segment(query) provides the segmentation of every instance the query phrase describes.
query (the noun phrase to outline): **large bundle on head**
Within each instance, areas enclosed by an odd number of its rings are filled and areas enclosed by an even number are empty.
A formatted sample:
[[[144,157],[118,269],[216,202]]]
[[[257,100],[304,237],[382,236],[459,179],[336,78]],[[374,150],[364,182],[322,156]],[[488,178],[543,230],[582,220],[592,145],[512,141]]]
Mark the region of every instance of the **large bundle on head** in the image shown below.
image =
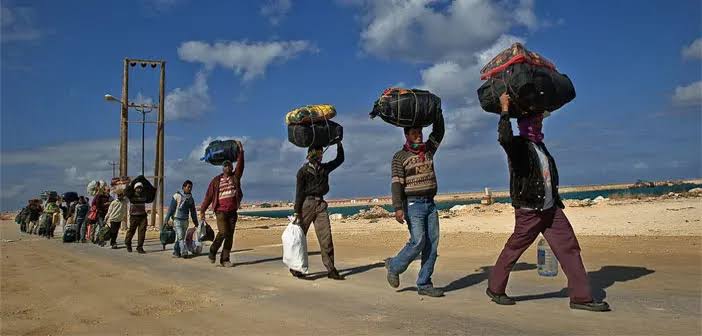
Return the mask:
[[[319,105],[309,105],[295,109],[287,113],[285,120],[288,128],[288,140],[293,144],[299,147],[326,147],[340,142],[343,138],[343,127],[337,123],[329,120],[337,115],[334,106],[326,104]]]
[[[308,105],[294,109],[287,113],[285,119],[287,125],[311,124],[317,122],[331,119],[336,116],[336,110],[334,106],[329,104],[318,104],[316,105]]]
[[[238,146],[235,140],[214,140],[206,147],[204,155],[200,160],[205,161],[211,164],[216,165],[221,165],[227,160],[232,162],[236,161],[239,150]]]
[[[386,122],[399,127],[425,127],[431,125],[436,118],[436,115],[441,113],[441,99],[427,90],[396,88],[388,88],[383,93],[375,102],[372,112],[370,114],[371,119],[379,116]]]
[[[516,118],[547,111],[551,112],[561,107],[574,99],[576,94],[574,87],[567,75],[559,73],[553,64],[538,54],[528,50],[519,43],[515,43],[509,48],[503,51],[481,69],[481,79],[487,80],[477,91],[481,106],[486,112],[501,113],[499,98],[505,91],[510,97],[510,116]]]
[[[101,180],[97,181],[98,180],[92,180],[87,186],[86,190],[89,196],[95,196],[99,194],[103,194],[107,193],[107,185],[105,181]]]
[[[129,177],[124,176],[122,177],[115,177],[111,179],[111,184],[110,182],[111,190],[114,192],[124,192],[126,188],[129,184],[131,181]]]
[[[125,189],[124,194],[129,200],[132,204],[139,204],[152,203],[156,196],[156,189],[147,178],[142,175],[140,175],[130,182],[130,183]],[[138,185],[142,185],[143,191],[138,195],[135,190]]]
[[[41,200],[44,201],[54,201],[58,200],[58,193],[55,191],[47,191],[49,190],[42,192],[40,195]]]
[[[337,123],[329,121],[307,125],[288,125],[288,140],[296,146],[305,148],[310,147],[326,147],[340,142],[343,138],[343,127]]]
[[[78,201],[79,197],[77,192],[65,192],[62,196],[63,201],[64,201],[69,204],[75,201]]]

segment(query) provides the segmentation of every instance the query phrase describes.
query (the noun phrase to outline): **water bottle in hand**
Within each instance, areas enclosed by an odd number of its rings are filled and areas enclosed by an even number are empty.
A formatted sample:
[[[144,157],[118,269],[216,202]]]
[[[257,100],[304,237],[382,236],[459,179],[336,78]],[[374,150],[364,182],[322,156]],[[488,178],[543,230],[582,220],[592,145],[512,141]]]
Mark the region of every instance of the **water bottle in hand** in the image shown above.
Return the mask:
[[[553,277],[557,276],[558,272],[558,261],[552,251],[545,239],[541,238],[537,246],[537,268],[539,276],[549,277]]]

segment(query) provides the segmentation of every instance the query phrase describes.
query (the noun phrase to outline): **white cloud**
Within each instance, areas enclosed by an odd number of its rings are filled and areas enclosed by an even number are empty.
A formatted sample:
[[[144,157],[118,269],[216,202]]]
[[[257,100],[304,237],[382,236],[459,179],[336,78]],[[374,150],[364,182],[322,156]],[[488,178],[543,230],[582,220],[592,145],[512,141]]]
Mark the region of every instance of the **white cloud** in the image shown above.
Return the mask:
[[[695,40],[688,46],[683,47],[682,52],[681,50],[682,55],[684,58],[693,59],[702,59],[702,38],[699,38]]]
[[[316,52],[317,50],[311,42],[303,40],[291,41],[255,42],[239,41],[217,42],[213,44],[200,41],[190,41],[182,43],[178,50],[179,57],[184,61],[202,63],[209,69],[219,66],[233,70],[237,75],[241,75],[244,82],[249,81],[264,75],[268,67],[275,62],[284,62],[304,52]]]
[[[9,42],[32,41],[40,39],[43,34],[35,25],[36,18],[36,14],[35,10],[29,7],[16,7],[12,8],[3,6],[0,7],[1,15],[0,33],[2,42]]]
[[[519,4],[514,13],[516,22],[525,26],[531,30],[535,30],[539,28],[540,24],[534,12],[534,0],[520,0]]]
[[[634,169],[647,169],[649,168],[648,164],[647,164],[643,162],[638,162],[633,165]]]
[[[366,52],[380,57],[412,61],[437,63],[448,60],[461,61],[472,58],[474,53],[489,47],[497,39],[515,25],[520,25],[535,29],[538,25],[538,21],[533,12],[533,1],[523,1],[515,8],[510,8],[508,2],[495,2],[484,0],[455,0],[448,3],[428,0],[397,0],[393,1],[367,1],[364,5],[365,12],[364,19],[366,25],[361,33],[361,45]]]
[[[206,71],[199,71],[195,76],[194,82],[191,86],[184,89],[178,87],[166,95],[165,100],[165,112],[167,120],[188,119],[196,119],[202,116],[211,106],[211,101],[208,90],[207,75]]]
[[[673,102],[674,103],[681,106],[698,106],[702,105],[702,81],[698,81],[685,86],[680,86],[676,87],[674,94],[672,98]]]
[[[291,0],[268,0],[261,8],[260,12],[264,17],[268,18],[269,22],[273,25],[278,25],[291,9],[292,8],[292,4]]]

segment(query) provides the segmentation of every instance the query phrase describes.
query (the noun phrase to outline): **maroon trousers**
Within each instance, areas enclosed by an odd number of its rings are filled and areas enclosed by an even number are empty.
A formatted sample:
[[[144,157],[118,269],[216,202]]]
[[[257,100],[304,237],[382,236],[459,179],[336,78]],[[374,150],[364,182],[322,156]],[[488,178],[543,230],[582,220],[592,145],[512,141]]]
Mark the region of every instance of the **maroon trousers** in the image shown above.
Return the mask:
[[[576,303],[584,303],[592,301],[591,291],[587,274],[580,255],[581,250],[572,227],[561,208],[555,207],[544,211],[515,209],[515,227],[514,232],[508,240],[491,272],[488,285],[491,292],[499,294],[505,293],[510,271],[523,253],[534,241],[541,232],[544,236],[559,262],[568,280],[568,285],[570,301]]]

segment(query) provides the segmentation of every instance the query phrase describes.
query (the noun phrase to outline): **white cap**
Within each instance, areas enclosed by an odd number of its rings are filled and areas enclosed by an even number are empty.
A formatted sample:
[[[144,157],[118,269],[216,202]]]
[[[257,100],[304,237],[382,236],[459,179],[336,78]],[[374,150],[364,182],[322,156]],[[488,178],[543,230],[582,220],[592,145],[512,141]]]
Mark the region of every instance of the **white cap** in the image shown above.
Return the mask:
[[[143,184],[141,182],[137,182],[134,187],[135,189],[141,187],[143,188]]]

